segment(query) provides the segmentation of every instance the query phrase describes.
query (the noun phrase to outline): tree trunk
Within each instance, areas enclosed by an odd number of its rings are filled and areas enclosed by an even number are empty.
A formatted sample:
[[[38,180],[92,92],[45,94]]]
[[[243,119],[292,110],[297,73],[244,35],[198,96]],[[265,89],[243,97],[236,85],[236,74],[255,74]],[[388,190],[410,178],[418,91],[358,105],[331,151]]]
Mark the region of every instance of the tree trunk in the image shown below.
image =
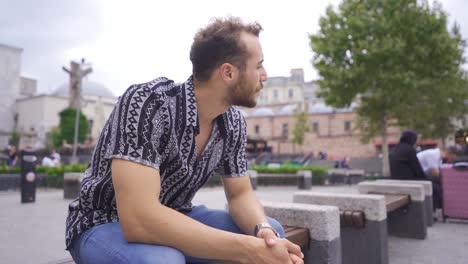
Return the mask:
[[[383,163],[382,171],[382,175],[385,177],[390,177],[390,173],[389,154],[389,150],[387,140],[387,119],[385,115],[382,116],[381,124],[381,128],[382,146],[382,165]]]
[[[441,148],[444,149],[446,148],[447,142],[446,144],[447,137],[442,137],[440,138],[441,142],[441,146],[442,144]]]

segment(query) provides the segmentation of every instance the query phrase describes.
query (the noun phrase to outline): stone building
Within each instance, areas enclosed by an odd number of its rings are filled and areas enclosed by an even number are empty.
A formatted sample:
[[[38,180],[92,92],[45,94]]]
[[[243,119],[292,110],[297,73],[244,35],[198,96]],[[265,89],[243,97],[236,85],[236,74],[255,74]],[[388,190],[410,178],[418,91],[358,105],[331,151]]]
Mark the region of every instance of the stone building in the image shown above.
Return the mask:
[[[47,135],[51,130],[59,124],[59,113],[69,106],[69,86],[68,82],[57,87],[52,93],[42,94],[37,94],[37,80],[21,76],[21,61],[22,49],[2,44],[0,44],[0,147],[6,146],[14,131],[18,132],[20,136],[20,148],[27,145],[39,148],[45,147]],[[82,90],[82,97],[83,99],[82,110],[88,120],[90,130],[88,137],[96,140],[105,121],[111,112],[117,99],[108,88],[103,85],[88,79],[83,79]]]
[[[64,83],[57,88],[50,94],[40,94],[17,99],[16,102],[17,128],[21,135],[21,140],[20,145],[30,145],[39,148],[44,147],[46,143],[48,133],[59,124],[59,113],[69,106],[69,87],[68,83]],[[82,108],[81,110],[88,120],[88,137],[93,141],[98,138],[100,132],[112,110],[115,104],[117,99],[108,88],[101,84],[87,79],[83,79],[82,88]]]
[[[0,43],[0,147],[6,145],[16,126],[17,119],[15,101],[16,99],[28,96],[36,92],[36,80],[21,76],[21,57],[23,49],[3,44]]]
[[[304,82],[303,69],[292,69],[290,77],[270,77],[264,84],[264,88],[260,93],[256,108],[252,109],[242,108],[248,124],[248,136],[252,139],[266,140],[274,153],[311,153],[326,152],[330,158],[338,158],[349,157],[366,158],[377,157],[382,140],[377,137],[366,143],[361,143],[361,132],[356,129],[356,115],[353,110],[356,104],[346,109],[336,109],[326,105],[316,94],[319,86],[314,82]],[[301,146],[295,146],[292,142],[292,134],[296,121],[294,117],[295,111],[304,111],[308,113],[308,125],[311,131],[305,135],[305,143]],[[389,136],[388,140],[393,143],[398,141],[400,130],[391,127],[388,131]]]

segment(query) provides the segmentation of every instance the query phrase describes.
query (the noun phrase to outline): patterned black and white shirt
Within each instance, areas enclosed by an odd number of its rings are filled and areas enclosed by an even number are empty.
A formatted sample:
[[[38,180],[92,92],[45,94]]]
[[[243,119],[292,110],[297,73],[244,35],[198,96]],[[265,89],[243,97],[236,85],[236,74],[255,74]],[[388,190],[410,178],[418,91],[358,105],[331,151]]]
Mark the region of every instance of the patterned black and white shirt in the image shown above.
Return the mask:
[[[197,158],[195,138],[199,133],[197,109],[192,76],[183,84],[176,84],[167,78],[161,77],[150,82],[131,86],[119,99],[101,134],[82,183],[79,197],[69,204],[69,212],[66,223],[66,246],[69,247],[73,239],[86,230],[100,224],[118,221],[115,195],[111,175],[111,159],[123,159],[142,164],[159,170],[161,179],[160,203],[179,211],[191,210],[191,201],[195,194],[209,178],[213,171],[227,177],[238,177],[246,175],[247,165],[245,156],[246,132],[246,121],[238,110],[232,107],[225,113],[217,117],[214,126],[203,153]],[[127,175],[137,181],[139,175]]]

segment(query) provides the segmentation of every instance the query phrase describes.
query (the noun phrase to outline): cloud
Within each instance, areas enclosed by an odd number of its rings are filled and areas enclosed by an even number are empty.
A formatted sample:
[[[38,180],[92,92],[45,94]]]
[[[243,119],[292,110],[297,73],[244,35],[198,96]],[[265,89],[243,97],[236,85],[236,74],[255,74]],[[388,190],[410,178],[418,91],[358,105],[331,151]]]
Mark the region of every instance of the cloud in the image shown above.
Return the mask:
[[[55,0],[40,1],[34,0],[0,0],[0,43],[23,48],[22,63],[22,74],[37,79],[40,92],[50,91],[68,80],[68,76],[61,68],[68,65],[70,60],[78,60],[84,57],[92,63],[93,71],[90,78],[106,85],[118,96],[132,83],[148,81],[159,76],[166,76],[180,82],[185,80],[191,72],[191,66],[188,55],[194,33],[201,27],[207,24],[211,17],[231,15],[242,17],[246,21],[258,20],[265,28],[261,35],[261,39],[265,56],[265,66],[270,76],[288,75],[291,68],[304,68],[306,80],[314,79],[318,77],[310,62],[313,55],[309,46],[308,33],[317,33],[319,17],[325,13],[326,6],[331,3],[336,7],[340,0],[317,1],[305,0],[295,0],[289,2],[238,0],[234,3],[222,4],[215,0],[192,1],[186,0],[157,1],[147,0],[118,1],[114,0],[81,0],[77,1]],[[443,0],[443,7],[450,15],[450,21],[456,20],[460,24],[463,37],[468,38],[468,20],[464,19],[464,11],[468,9],[468,2],[463,0]]]
[[[38,79],[39,83],[52,83],[57,85],[67,79],[66,74],[62,76],[56,73],[61,71],[61,66],[69,61],[63,60],[63,54],[72,49],[79,43],[93,43],[102,30],[102,23],[94,1],[73,1],[75,2],[56,0],[41,1],[27,0],[18,0],[12,1],[0,0],[0,42],[5,44],[23,48],[22,72],[28,75]],[[53,87],[41,87],[46,91]]]

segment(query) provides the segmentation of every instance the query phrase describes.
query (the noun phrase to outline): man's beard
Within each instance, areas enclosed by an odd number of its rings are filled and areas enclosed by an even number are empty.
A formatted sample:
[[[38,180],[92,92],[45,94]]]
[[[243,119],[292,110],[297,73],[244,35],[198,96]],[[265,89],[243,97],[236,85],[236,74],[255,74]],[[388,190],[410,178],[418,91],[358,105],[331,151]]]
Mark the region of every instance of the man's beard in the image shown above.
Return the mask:
[[[227,100],[228,104],[233,105],[246,107],[251,108],[255,107],[257,103],[256,100],[255,93],[261,89],[261,87],[256,87],[255,91],[252,92],[247,86],[249,86],[248,85],[245,78],[241,74],[239,81],[231,87],[229,87],[229,94]]]

